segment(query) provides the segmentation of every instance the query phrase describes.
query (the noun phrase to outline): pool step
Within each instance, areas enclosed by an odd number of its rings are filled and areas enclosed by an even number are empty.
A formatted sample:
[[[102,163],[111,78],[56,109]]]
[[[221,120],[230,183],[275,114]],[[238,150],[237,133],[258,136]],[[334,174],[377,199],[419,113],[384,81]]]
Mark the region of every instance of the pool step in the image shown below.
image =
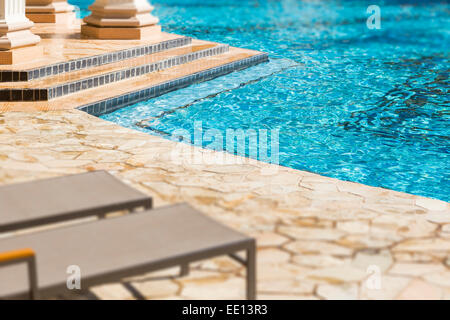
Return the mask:
[[[43,59],[15,66],[0,66],[0,83],[21,82],[39,79],[43,79],[54,76],[62,75],[83,70],[89,70],[106,65],[119,62],[125,62],[129,60],[148,55],[158,53],[192,44],[192,38],[188,37],[163,33],[158,37],[143,44],[143,41],[133,42],[127,42],[109,41],[108,46],[94,40],[89,40],[89,42],[81,42],[86,40],[76,39],[79,34],[75,33],[75,39],[67,39],[59,41],[56,39],[46,40],[47,34],[42,32],[35,32],[43,38],[43,44],[45,51],[45,55]],[[45,28],[51,28],[47,32],[55,30],[46,25]],[[83,54],[84,50],[91,54]],[[69,30],[67,33],[77,32]],[[50,38],[55,36],[52,32]],[[64,43],[71,41],[75,43]]]
[[[129,105],[155,97],[197,83],[209,80],[231,72],[249,67],[268,60],[268,55],[257,51],[235,48],[231,46],[227,52],[192,61],[166,69],[142,75],[103,86],[46,101],[26,102],[6,102],[0,104],[0,111],[31,111],[35,110],[46,111],[70,109],[77,108],[93,115],[101,115]]]
[[[73,94],[96,88],[101,88],[114,83],[118,83],[145,75],[168,69],[197,60],[222,54],[229,51],[229,46],[215,43],[197,40],[191,40],[189,45],[162,51],[119,62],[102,65],[85,70],[69,72],[65,74],[50,77],[43,79],[39,78],[28,82],[22,82],[0,83],[0,101],[47,101]]]

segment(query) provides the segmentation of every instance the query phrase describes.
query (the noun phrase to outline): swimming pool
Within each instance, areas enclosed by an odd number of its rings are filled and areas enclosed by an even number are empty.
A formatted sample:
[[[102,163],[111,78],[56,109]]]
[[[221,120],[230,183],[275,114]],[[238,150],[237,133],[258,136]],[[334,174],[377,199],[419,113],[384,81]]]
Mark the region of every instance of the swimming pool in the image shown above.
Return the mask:
[[[381,9],[381,29],[369,30],[366,25],[366,9],[373,1],[218,0],[212,1],[182,0],[154,0],[155,14],[160,17],[165,31],[267,52],[272,60],[268,63],[190,87],[104,115],[102,118],[132,128],[171,139],[179,139],[171,134],[181,128],[193,132],[195,123],[201,122],[204,130],[214,128],[224,132],[230,128],[279,130],[279,163],[284,166],[313,172],[332,177],[450,201],[450,164],[449,85],[450,5],[443,1],[376,1]],[[144,119],[146,126],[138,126]]]

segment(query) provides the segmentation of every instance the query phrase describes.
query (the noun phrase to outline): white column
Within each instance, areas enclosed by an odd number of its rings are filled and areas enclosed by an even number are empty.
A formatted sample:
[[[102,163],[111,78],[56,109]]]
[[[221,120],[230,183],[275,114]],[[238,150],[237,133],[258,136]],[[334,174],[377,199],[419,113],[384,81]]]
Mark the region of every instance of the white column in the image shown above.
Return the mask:
[[[0,18],[1,22],[6,21],[10,22],[19,21],[25,17],[24,2],[25,1],[9,0],[3,0],[1,1],[0,2]]]
[[[33,22],[26,18],[25,13],[25,0],[0,0],[0,50],[7,50],[36,44],[40,41],[40,37],[31,33],[30,29],[33,25]]]

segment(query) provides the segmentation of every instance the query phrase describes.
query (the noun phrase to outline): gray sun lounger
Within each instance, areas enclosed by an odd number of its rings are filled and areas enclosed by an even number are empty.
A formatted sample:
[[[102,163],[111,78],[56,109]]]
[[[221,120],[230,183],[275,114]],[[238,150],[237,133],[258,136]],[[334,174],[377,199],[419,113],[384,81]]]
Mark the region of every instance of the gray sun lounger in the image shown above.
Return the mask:
[[[119,281],[124,278],[170,267],[187,265],[189,263],[222,255],[228,255],[247,267],[247,299],[256,299],[256,281],[255,277],[256,247],[255,240],[220,224],[184,204],[172,206],[125,216],[84,223],[0,240],[0,253],[26,248],[31,248],[36,255],[27,257],[19,257],[15,260],[3,261],[3,267],[0,263],[0,299],[45,298],[69,292],[67,288],[67,267],[74,265],[79,266],[81,273],[81,289],[100,284]],[[235,253],[246,250],[246,260]]]
[[[13,184],[0,187],[0,233],[9,231],[38,226],[45,224],[59,222],[95,215],[102,216],[113,211],[128,210],[132,211],[140,206],[150,210],[152,206],[152,198],[128,186],[105,171],[92,172],[24,183]]]

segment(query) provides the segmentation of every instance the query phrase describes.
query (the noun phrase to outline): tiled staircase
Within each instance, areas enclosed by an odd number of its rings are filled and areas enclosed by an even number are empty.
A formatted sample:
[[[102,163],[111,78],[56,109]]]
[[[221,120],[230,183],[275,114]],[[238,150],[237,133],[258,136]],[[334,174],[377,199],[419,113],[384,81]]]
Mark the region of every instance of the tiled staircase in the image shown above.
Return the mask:
[[[16,109],[31,108],[43,110],[78,108],[92,114],[99,115],[136,102],[151,98],[194,83],[203,81],[267,60],[267,55],[243,49],[231,48],[227,45],[197,40],[185,36],[167,35],[153,40],[133,43],[123,41],[124,46],[119,42],[92,42],[84,40],[64,40],[48,42],[47,46],[58,44],[68,51],[68,45],[78,45],[80,51],[71,55],[67,53],[60,61],[49,53],[45,60],[33,64],[17,65],[11,70],[4,67],[0,70],[0,109]],[[84,45],[106,46],[101,54],[81,54]],[[77,32],[68,30],[68,34]],[[105,48],[108,44],[112,48]]]

